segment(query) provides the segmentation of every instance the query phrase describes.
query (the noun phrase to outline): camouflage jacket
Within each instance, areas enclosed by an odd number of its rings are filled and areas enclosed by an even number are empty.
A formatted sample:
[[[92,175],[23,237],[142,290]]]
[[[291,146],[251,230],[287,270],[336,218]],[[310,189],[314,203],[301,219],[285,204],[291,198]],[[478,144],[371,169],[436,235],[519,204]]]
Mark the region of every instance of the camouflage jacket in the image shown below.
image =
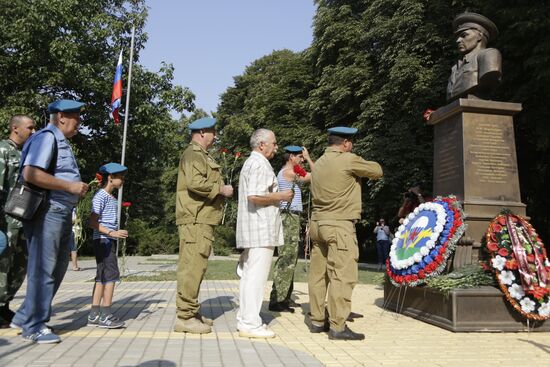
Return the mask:
[[[11,188],[14,186],[18,178],[19,165],[21,157],[21,149],[14,142],[8,139],[0,140],[0,202],[2,210],[2,214],[0,216],[0,229],[6,232],[8,228],[21,228],[22,226],[21,222],[11,217],[4,214],[3,210],[6,200]]]

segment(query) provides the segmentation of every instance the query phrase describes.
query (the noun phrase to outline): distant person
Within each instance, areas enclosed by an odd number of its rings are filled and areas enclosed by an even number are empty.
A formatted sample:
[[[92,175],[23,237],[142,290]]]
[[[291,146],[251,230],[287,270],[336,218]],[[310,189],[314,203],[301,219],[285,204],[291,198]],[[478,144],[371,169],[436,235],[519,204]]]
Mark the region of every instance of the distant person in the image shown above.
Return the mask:
[[[398,211],[399,223],[402,224],[405,217],[409,214],[414,211],[414,209],[424,202],[431,201],[432,197],[428,195],[423,194],[422,182],[417,182],[407,189],[407,190],[403,195],[403,201],[401,206]]]
[[[81,228],[75,228],[78,227],[75,223],[76,217],[76,210],[77,209],[73,210],[72,219],[73,226],[72,227],[72,232],[70,237],[70,241],[69,245],[70,255],[72,266],[72,270],[75,271],[79,271],[82,269],[78,266],[77,253],[77,247],[75,239],[76,234],[81,231]]]
[[[346,322],[351,312],[351,302],[353,289],[358,279],[358,263],[359,252],[356,234],[355,224],[361,217],[361,182],[363,178],[376,179],[382,177],[382,169],[378,163],[366,160],[352,153],[353,137],[358,129],[346,127],[329,128],[328,145],[323,155],[316,161],[311,180],[312,210],[310,233],[313,244],[308,282],[311,316],[310,332],[315,333],[328,332],[329,339],[350,340],[364,340],[364,334],[354,332],[347,327]]]
[[[176,221],[180,238],[177,277],[176,311],[177,315],[174,331],[199,334],[210,333],[214,321],[200,314],[199,294],[201,284],[207,269],[208,259],[211,253],[214,234],[214,227],[220,223],[222,218],[222,207],[225,199],[233,196],[233,186],[224,184],[220,166],[208,152],[215,140],[216,134],[215,125],[217,119],[206,117],[194,121],[189,126],[191,133],[191,141],[181,156],[178,171],[176,206]]]
[[[385,264],[389,254],[391,244],[390,239],[391,235],[389,227],[386,225],[385,221],[382,217],[376,224],[374,229],[374,233],[376,236],[376,243],[378,266],[378,270],[382,269]]]
[[[90,314],[88,316],[88,326],[97,326],[101,328],[113,329],[122,327],[126,324],[113,314],[111,308],[115,284],[120,278],[117,256],[117,239],[128,238],[128,233],[126,229],[118,229],[117,215],[118,211],[118,202],[112,193],[123,186],[127,167],[116,163],[109,163],[100,167],[99,172],[104,178],[103,187],[97,191],[92,200],[92,209],[89,224],[93,230],[93,244],[97,267]]]
[[[239,309],[237,315],[237,328],[241,337],[256,338],[270,338],[275,337],[275,333],[264,324],[260,314],[265,287],[270,269],[275,246],[283,246],[283,228],[279,208],[281,201],[291,201],[293,194],[291,190],[279,192],[277,179],[269,162],[274,156],[277,151],[277,142],[274,133],[267,129],[258,129],[251,135],[250,144],[252,151],[249,157],[244,163],[240,173],[238,210],[236,234],[237,248],[244,249],[239,262],[241,277],[239,287]]]
[[[279,190],[283,191],[293,189],[294,195],[291,202],[283,201],[280,203],[280,207],[284,233],[284,245],[278,248],[278,257],[275,263],[273,277],[273,284],[270,296],[269,310],[276,312],[294,312],[294,307],[301,306],[291,299],[295,269],[297,264],[300,240],[301,224],[301,215],[303,210],[301,186],[306,183],[310,183],[311,175],[300,167],[306,160],[310,169],[313,169],[314,163],[311,159],[306,148],[299,146],[286,146],[284,157],[285,164],[279,172],[277,176]],[[295,171],[295,167],[299,167],[305,176],[298,175]]]
[[[12,300],[24,281],[26,275],[27,259],[27,250],[21,222],[3,213],[0,217],[0,228],[6,241],[6,247],[4,251],[0,251],[0,328],[8,328],[15,313],[9,308],[9,304]],[[4,208],[8,194],[15,185],[19,177],[19,166],[22,147],[27,140],[35,131],[35,123],[31,118],[25,115],[15,115],[9,119],[9,127],[10,133],[8,139],[0,141],[0,197],[1,207]]]
[[[80,126],[80,112],[84,104],[73,100],[59,100],[49,104],[50,123],[27,140],[23,148],[21,161],[23,179],[28,183],[50,191],[47,202],[32,219],[23,223],[24,232],[27,240],[28,257],[27,272],[27,286],[25,299],[14,317],[10,326],[22,328],[22,336],[24,340],[43,344],[60,342],[60,338],[45,325],[50,319],[52,308],[52,301],[63,279],[68,267],[69,238],[71,234],[72,211],[79,199],[87,193],[88,185],[81,180],[77,163],[68,140],[76,135]]]

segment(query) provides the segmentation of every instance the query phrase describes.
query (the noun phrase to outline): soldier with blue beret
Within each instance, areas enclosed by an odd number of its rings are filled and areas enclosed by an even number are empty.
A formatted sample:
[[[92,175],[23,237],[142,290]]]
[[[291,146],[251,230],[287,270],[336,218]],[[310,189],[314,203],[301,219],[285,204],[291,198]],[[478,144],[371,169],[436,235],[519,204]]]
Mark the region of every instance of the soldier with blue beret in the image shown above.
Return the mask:
[[[9,308],[9,304],[23,283],[26,275],[27,259],[27,250],[21,221],[2,213],[0,217],[0,328],[9,327],[15,313]],[[9,127],[10,133],[8,139],[0,141],[0,206],[4,207],[9,193],[16,184],[19,177],[19,168],[22,147],[27,140],[35,131],[35,123],[31,117],[24,115],[13,115],[9,121]]]
[[[177,296],[176,300],[177,318],[173,331],[202,334],[211,332],[212,320],[201,315],[198,299],[201,283],[207,268],[208,258],[211,252],[214,235],[214,227],[220,223],[222,218],[222,207],[225,199],[233,196],[233,187],[228,183],[224,183],[220,166],[209,153],[208,149],[212,147],[216,134],[215,128],[216,118],[205,117],[192,122],[189,126],[191,133],[191,142],[181,156],[178,171],[176,202],[176,222],[180,239],[177,275]]]
[[[104,165],[99,168],[99,173],[108,175],[111,174],[117,174],[122,173],[127,171],[128,169],[127,167],[118,163],[112,162]]]
[[[67,139],[77,135],[80,124],[80,112],[85,103],[67,99],[55,101],[49,105],[50,123],[27,140],[23,148],[21,161],[23,179],[30,184],[49,191],[47,202],[37,213],[33,219],[22,223],[27,238],[28,258],[27,276],[28,282],[25,300],[12,320],[13,327],[22,327],[22,336],[25,340],[44,344],[60,342],[60,338],[47,327],[46,323],[50,318],[52,300],[67,270],[72,221],[72,211],[80,197],[85,196],[89,186],[82,182],[76,160]]]
[[[294,307],[301,306],[291,298],[293,288],[293,280],[298,257],[301,228],[301,216],[303,209],[301,186],[310,182],[311,174],[304,171],[305,176],[298,175],[295,171],[295,167],[300,166],[307,160],[310,170],[314,168],[314,163],[305,147],[294,145],[284,146],[284,164],[277,176],[279,191],[293,190],[293,197],[290,202],[282,201],[279,204],[283,226],[284,245],[278,248],[278,257],[275,263],[274,269],[272,290],[270,294],[269,310],[276,312],[294,312]]]
[[[345,323],[351,312],[351,301],[353,288],[357,282],[358,274],[357,264],[359,253],[354,224],[361,218],[361,182],[363,178],[376,179],[382,177],[382,169],[378,163],[366,160],[352,153],[353,139],[358,129],[342,126],[329,128],[328,145],[323,155],[316,161],[311,180],[312,206],[312,213],[310,225],[310,234],[313,244],[308,282],[311,316],[311,324],[310,329],[311,333],[329,332],[329,339],[350,340],[364,340],[364,334],[352,332]],[[325,310],[325,303],[328,310],[328,320]]]

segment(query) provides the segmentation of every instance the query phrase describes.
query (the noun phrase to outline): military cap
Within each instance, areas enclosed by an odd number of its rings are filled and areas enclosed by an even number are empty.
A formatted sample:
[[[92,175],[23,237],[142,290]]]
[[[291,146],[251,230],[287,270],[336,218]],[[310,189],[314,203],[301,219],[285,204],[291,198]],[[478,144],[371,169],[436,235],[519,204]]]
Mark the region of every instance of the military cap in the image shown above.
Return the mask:
[[[284,150],[289,153],[296,154],[301,153],[303,150],[304,149],[300,146],[290,145],[284,147]]]
[[[491,41],[497,38],[498,34],[498,29],[494,23],[490,20],[484,16],[476,13],[469,12],[465,12],[460,14],[456,16],[453,22],[454,34],[457,35],[461,32],[468,29],[475,29],[481,32],[486,36],[488,41]]]
[[[53,102],[48,105],[48,112],[50,113],[65,112],[69,113],[80,112],[82,108],[85,104],[79,101],[63,99],[59,100]]]
[[[104,165],[99,168],[99,173],[104,174],[115,174],[122,173],[127,171],[127,167],[122,165],[118,163],[111,162]]]
[[[212,128],[214,127],[216,123],[216,119],[214,118],[208,117],[204,117],[193,122],[188,126],[191,131],[205,129]]]
[[[329,128],[328,131],[329,135],[348,136],[349,136],[353,135],[357,133],[358,129],[349,127],[339,126],[337,127]]]

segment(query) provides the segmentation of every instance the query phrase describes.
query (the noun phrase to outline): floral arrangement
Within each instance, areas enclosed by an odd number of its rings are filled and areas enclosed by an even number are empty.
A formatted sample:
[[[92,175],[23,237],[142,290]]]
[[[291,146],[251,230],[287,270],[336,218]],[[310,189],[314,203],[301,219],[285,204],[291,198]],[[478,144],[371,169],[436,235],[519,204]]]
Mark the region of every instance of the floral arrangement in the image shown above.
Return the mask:
[[[534,320],[547,320],[550,316],[550,265],[545,248],[540,238],[528,221],[523,217],[507,211],[500,214],[491,222],[486,233],[486,248],[491,257],[490,264],[495,274],[498,283],[507,300],[513,307],[517,311],[527,318]]]
[[[90,214],[91,206],[91,202],[94,195],[96,191],[100,188],[103,181],[102,175],[96,172],[94,179],[88,183],[88,190],[85,196],[80,199],[77,204],[75,208],[75,214],[73,218],[73,231],[75,244],[78,250],[86,240],[86,230],[85,230],[88,218]]]
[[[427,108],[423,113],[423,117],[424,121],[428,122],[431,116],[431,115],[434,111],[433,109],[429,108]]]
[[[397,286],[404,285],[414,286],[426,283],[428,278],[441,274],[445,268],[447,260],[454,250],[458,241],[462,236],[465,230],[462,207],[454,196],[436,198],[433,202],[428,202],[421,204],[404,219],[403,223],[398,229],[392,242],[389,258],[386,265],[386,271],[392,283]]]
[[[301,166],[297,164],[293,166],[294,179],[293,177],[292,185],[290,191],[294,192],[295,187],[298,183],[300,177],[304,177],[307,175],[307,171]],[[286,203],[285,210],[289,210],[292,203],[292,199]]]

